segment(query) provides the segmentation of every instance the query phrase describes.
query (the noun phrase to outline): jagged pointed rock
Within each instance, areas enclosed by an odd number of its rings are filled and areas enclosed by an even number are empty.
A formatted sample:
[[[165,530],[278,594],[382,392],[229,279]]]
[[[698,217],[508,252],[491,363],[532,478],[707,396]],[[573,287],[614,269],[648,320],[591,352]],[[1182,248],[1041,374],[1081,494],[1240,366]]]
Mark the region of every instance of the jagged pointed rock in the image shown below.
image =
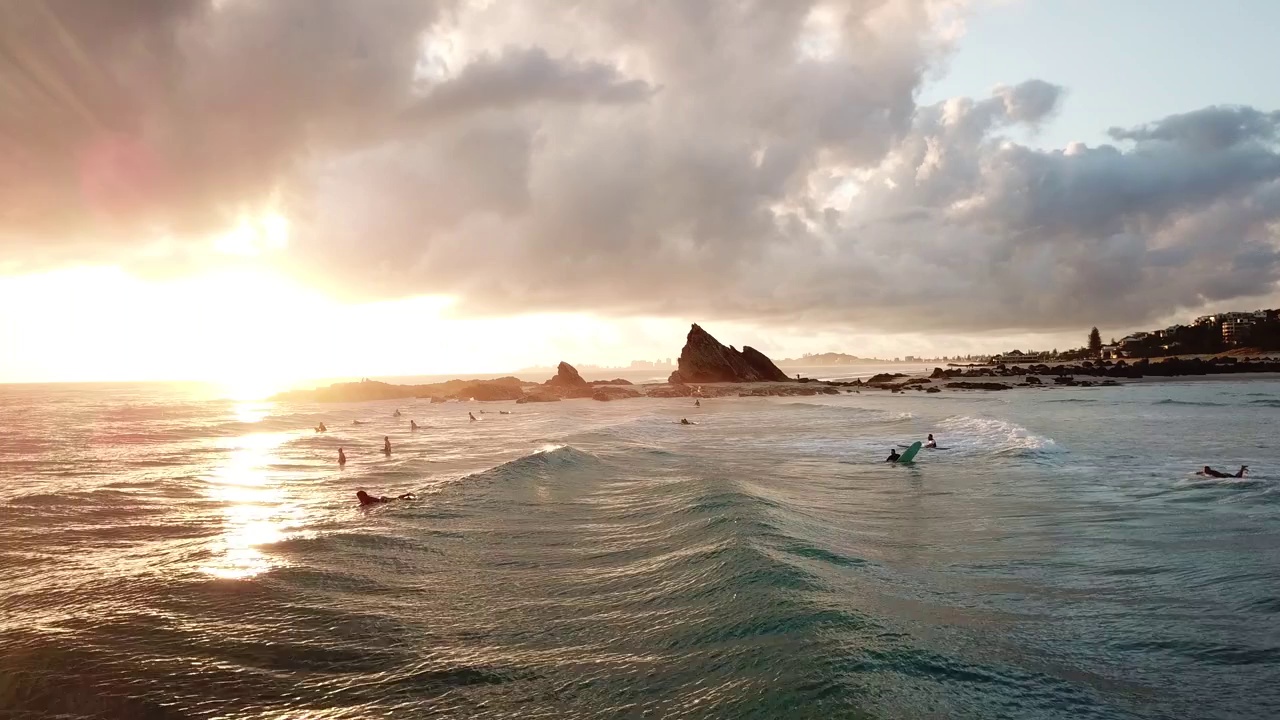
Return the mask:
[[[568,388],[585,386],[589,384],[584,380],[573,366],[563,361],[557,365],[557,374],[546,382],[545,385],[552,386],[556,386]]]
[[[753,348],[745,347],[740,351],[723,345],[698,325],[693,323],[679,358],[677,371],[673,372],[669,380],[672,384],[691,383],[787,381],[789,377],[766,356]]]

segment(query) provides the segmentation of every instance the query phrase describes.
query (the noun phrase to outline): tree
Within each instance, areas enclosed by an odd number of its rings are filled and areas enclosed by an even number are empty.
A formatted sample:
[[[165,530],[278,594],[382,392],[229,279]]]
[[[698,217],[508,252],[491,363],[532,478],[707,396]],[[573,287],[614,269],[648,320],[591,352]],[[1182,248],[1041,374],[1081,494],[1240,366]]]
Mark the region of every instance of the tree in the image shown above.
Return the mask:
[[[1101,337],[1097,327],[1093,327],[1089,333],[1087,346],[1090,354],[1096,357],[1101,355],[1102,347]]]

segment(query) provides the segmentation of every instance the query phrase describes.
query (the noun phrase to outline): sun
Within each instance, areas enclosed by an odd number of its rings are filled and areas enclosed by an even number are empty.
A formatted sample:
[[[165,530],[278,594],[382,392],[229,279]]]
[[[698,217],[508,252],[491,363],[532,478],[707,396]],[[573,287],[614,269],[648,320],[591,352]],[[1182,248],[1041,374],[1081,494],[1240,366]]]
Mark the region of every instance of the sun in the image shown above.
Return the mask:
[[[246,373],[237,375],[228,375],[216,381],[219,393],[223,398],[238,402],[246,402],[264,400],[288,388],[290,383],[282,378],[251,373]]]

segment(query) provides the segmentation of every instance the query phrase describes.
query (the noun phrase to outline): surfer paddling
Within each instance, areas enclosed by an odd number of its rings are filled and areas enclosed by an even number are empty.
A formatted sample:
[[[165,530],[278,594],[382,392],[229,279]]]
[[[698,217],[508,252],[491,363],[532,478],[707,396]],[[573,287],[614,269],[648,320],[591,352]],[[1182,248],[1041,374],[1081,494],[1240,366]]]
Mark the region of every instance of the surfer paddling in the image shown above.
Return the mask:
[[[1248,466],[1242,465],[1235,475],[1233,475],[1216,470],[1208,466],[1204,466],[1199,475],[1216,478],[1243,478],[1248,471]]]
[[[901,456],[897,453],[895,449],[891,449],[890,455],[887,457],[885,462],[892,463],[897,463]]]
[[[356,494],[361,506],[366,506],[391,502],[393,500],[413,500],[417,498],[411,493],[407,493],[394,498],[370,496],[366,491],[360,489]]]

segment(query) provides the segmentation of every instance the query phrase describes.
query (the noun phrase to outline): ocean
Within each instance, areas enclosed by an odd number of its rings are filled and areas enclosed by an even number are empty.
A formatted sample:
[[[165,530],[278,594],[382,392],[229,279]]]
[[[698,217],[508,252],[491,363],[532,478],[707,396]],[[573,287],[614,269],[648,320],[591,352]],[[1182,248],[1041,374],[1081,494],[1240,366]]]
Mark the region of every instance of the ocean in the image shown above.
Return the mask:
[[[1271,718],[1280,716],[1280,449],[1275,433],[1280,380],[1218,378],[1122,386],[929,395],[874,392],[800,398],[648,399],[540,404],[385,402],[337,405],[236,402],[184,385],[0,386],[0,718]],[[929,434],[946,450],[924,451],[912,467],[885,465],[888,450]],[[419,499],[360,509],[353,495],[360,488],[379,496],[415,492]],[[1205,464],[1229,471],[1248,463],[1251,476],[1216,481],[1193,474]]]

